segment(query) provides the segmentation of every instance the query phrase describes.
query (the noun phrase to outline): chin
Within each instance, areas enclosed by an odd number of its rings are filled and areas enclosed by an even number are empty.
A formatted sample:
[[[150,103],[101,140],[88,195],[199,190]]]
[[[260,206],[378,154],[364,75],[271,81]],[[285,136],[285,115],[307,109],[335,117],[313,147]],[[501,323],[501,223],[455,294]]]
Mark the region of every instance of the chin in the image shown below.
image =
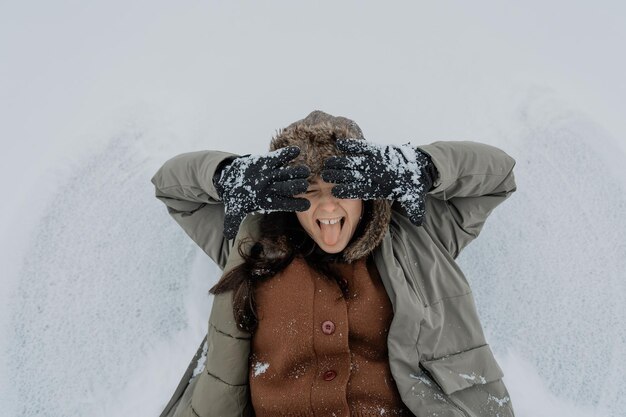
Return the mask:
[[[323,251],[330,254],[335,254],[341,252],[347,246],[336,247],[330,248],[323,246],[321,246],[318,244]]]

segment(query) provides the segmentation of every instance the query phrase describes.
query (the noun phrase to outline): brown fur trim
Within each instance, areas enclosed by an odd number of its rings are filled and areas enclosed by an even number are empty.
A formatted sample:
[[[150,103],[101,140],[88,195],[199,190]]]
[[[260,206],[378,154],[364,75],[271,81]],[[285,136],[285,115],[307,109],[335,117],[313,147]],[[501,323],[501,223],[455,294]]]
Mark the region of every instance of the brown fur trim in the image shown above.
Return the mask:
[[[279,130],[270,143],[270,151],[289,146],[297,146],[301,149],[299,155],[291,164],[306,164],[311,170],[311,178],[321,173],[324,161],[328,157],[342,154],[335,146],[336,140],[345,138],[364,139],[361,129],[354,121],[343,117],[336,117],[320,111],[316,110],[303,119],[293,123],[285,128]],[[343,257],[348,263],[369,255],[381,242],[388,228],[391,215],[391,202],[386,200],[375,200],[372,211],[367,217],[362,219],[365,223],[364,230],[361,236],[353,240],[343,252]]]

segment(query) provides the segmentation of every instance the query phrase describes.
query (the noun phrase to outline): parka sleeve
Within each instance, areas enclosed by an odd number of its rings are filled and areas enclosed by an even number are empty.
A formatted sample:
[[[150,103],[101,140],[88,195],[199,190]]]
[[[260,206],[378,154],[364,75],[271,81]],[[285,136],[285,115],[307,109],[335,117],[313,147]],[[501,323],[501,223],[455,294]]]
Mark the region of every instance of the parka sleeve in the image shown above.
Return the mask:
[[[223,237],[224,207],[215,189],[212,179],[220,163],[234,159],[237,155],[224,152],[207,150],[180,154],[166,161],[158,170],[151,179],[155,187],[155,196],[166,205],[168,212],[192,239],[223,270],[233,243]]]
[[[464,247],[479,235],[487,218],[494,209],[516,191],[516,184],[513,171],[516,161],[501,149],[487,144],[469,141],[441,141],[417,147],[430,156],[439,174],[425,200],[426,212],[423,227],[433,236],[456,258]]]

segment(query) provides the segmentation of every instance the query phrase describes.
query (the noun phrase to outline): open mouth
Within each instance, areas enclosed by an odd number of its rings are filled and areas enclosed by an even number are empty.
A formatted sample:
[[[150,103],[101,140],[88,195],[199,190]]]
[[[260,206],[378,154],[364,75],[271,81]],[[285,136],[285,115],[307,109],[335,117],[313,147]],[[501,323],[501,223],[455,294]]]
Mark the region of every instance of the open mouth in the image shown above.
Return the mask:
[[[345,221],[345,217],[341,216],[342,217],[323,218],[315,219],[319,228],[316,234],[317,238],[325,245],[330,248],[332,248],[339,243],[343,232],[343,228]]]
[[[331,225],[339,223],[342,228],[345,222],[345,217],[341,216],[343,217],[336,218],[324,219],[316,219],[317,226],[321,228],[321,224]]]

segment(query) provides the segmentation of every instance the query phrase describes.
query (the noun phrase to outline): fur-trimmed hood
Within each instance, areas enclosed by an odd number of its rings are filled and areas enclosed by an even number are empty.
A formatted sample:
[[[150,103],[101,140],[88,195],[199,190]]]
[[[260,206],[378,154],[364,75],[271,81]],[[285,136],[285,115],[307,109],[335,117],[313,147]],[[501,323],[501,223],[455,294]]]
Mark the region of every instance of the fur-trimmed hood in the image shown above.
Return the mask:
[[[311,178],[321,173],[325,158],[344,154],[335,147],[336,140],[349,138],[358,139],[365,139],[359,126],[353,121],[344,117],[337,117],[317,110],[310,113],[307,117],[279,130],[270,143],[270,151],[289,146],[297,146],[301,149],[299,155],[291,164],[306,164],[311,170]],[[364,201],[364,212],[361,225],[348,245],[342,253],[345,261],[352,262],[368,255],[379,245],[387,231],[391,215],[391,201],[381,200]]]

